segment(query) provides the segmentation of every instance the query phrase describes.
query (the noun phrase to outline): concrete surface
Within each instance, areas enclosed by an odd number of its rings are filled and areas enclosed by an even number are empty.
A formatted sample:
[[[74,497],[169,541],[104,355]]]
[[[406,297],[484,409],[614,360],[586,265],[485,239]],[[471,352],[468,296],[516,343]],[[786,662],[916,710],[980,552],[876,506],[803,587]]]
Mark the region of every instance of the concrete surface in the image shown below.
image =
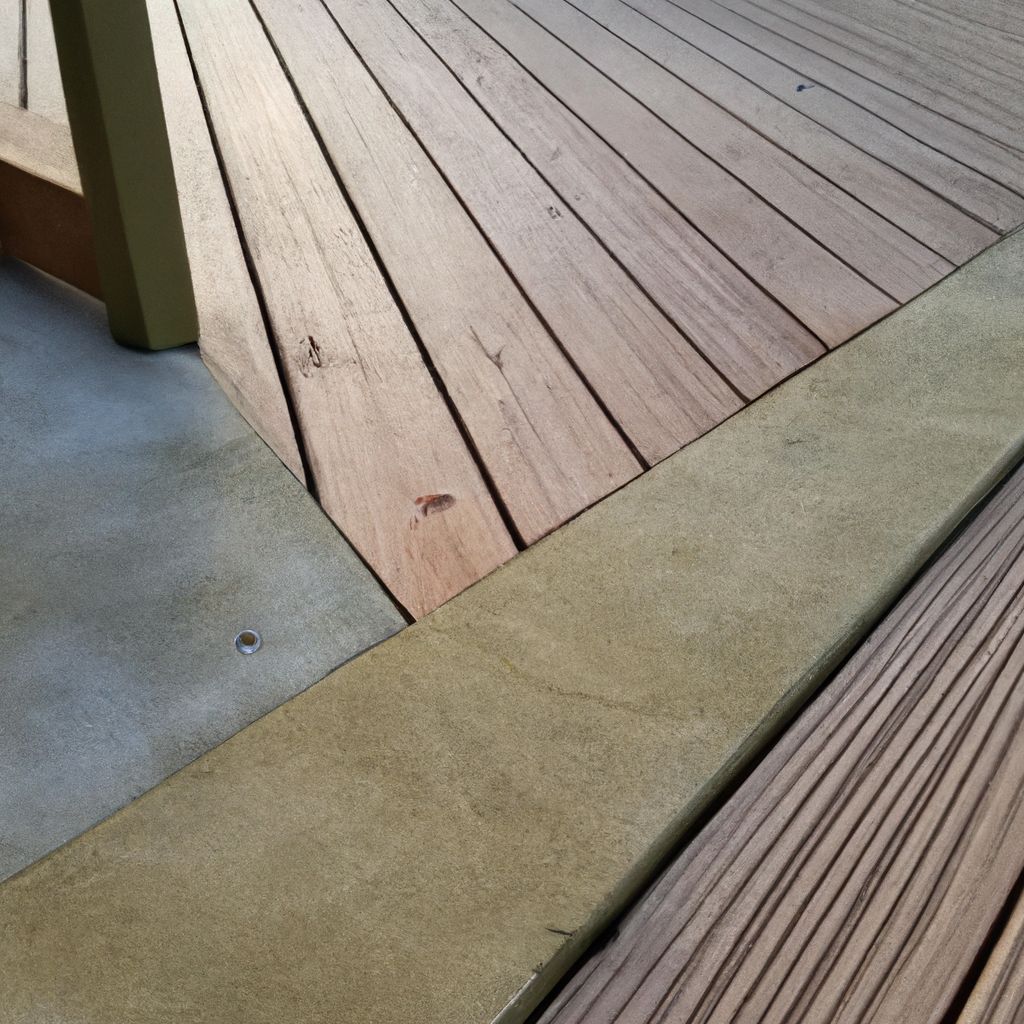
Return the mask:
[[[137,1022],[459,1024],[520,1020],[605,922],[649,877],[653,864],[746,759],[802,702],[962,517],[1019,458],[1024,436],[1024,234],[1005,241],[888,321],[848,344],[440,609],[252,726],[91,832],[0,887],[0,1020],[8,1024]]]
[[[298,483],[231,407],[192,348],[151,356],[119,348],[108,338],[101,305],[18,263],[0,262],[0,804],[0,878],[17,870],[74,836],[405,623],[381,589]],[[234,650],[233,637],[246,626],[262,632],[264,648],[248,658]]]

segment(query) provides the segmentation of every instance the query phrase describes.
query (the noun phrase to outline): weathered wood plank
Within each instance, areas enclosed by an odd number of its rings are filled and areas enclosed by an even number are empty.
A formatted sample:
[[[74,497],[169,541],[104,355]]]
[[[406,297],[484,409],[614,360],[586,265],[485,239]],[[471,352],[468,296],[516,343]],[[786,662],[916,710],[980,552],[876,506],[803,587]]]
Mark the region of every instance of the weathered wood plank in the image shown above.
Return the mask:
[[[838,27],[826,24],[801,11],[799,23],[747,0],[723,0],[722,6],[739,13],[786,39],[839,67],[869,87],[872,96],[879,88],[896,97],[900,107],[910,103],[977,134],[981,133],[1004,146],[1013,147],[1018,129],[1013,118],[995,104],[987,115],[982,101],[970,99],[973,80],[962,81],[959,88],[938,76],[931,76],[928,84],[911,77],[900,68],[885,66],[886,55],[879,54],[878,61],[871,54],[865,55],[833,39],[833,34],[850,41]],[[806,28],[805,24],[815,25],[817,30]],[[910,62],[912,57],[905,55],[903,59]],[[778,10],[789,10],[780,4]]]
[[[565,56],[565,47],[551,47],[554,40],[529,20],[530,32],[512,20],[512,8],[491,0],[458,0],[458,4],[494,36],[514,49],[520,60],[560,93],[556,80],[568,78],[564,71],[553,77],[551,71],[573,66],[578,81],[566,84],[565,101],[609,142],[618,139],[634,165],[675,203],[694,192],[694,179],[683,172],[678,156],[678,135],[660,142],[666,124],[731,175],[803,229],[808,235],[895,298],[905,302],[952,270],[953,266],[769,140],[566,4],[539,0],[518,0],[516,5],[588,62],[580,68],[571,64],[579,58]],[[722,182],[711,177],[707,203],[728,205]],[[996,236],[975,224],[993,242]],[[628,102],[627,94],[645,106]],[[756,218],[748,230],[756,230]]]
[[[0,103],[15,106],[20,105],[22,81],[21,40],[21,0],[0,0]]]
[[[697,16],[789,67],[793,71],[790,87],[793,96],[797,84],[817,85],[799,92],[799,108],[826,125],[833,116],[831,94],[837,94],[882,118],[915,139],[1019,193],[1024,190],[1024,157],[1019,153],[876,83],[817,53],[812,48],[791,40],[784,33],[785,23],[770,13],[744,0],[724,0],[720,3],[709,0],[661,0],[659,7],[680,8]],[[653,0],[625,0],[632,6],[646,5]],[[664,21],[660,12],[656,19]]]
[[[926,4],[921,0],[910,0],[916,6],[923,6],[954,18],[968,20],[986,29],[994,29],[1005,35],[1013,35],[1024,40],[1024,14],[1014,0],[986,0],[985,5],[979,5],[973,0],[931,0]],[[903,5],[907,0],[898,0]]]
[[[801,205],[790,202],[790,193],[806,183],[801,174],[824,181],[790,158],[792,181],[782,196],[770,185],[767,173],[748,185],[743,170],[709,160],[703,149],[711,148],[740,166],[747,152],[763,146],[759,166],[770,169],[776,148],[697,93],[687,99],[693,131],[680,134],[564,44],[504,0],[459,0],[456,5],[555,95],[726,255],[826,341],[837,328],[834,309],[821,316],[821,293],[842,297],[839,306],[876,308],[877,296],[864,291],[865,279],[895,299],[910,298],[952,268],[942,259],[939,270],[928,264],[937,257],[907,238],[907,245],[918,250],[918,260],[900,259],[888,246],[876,244],[890,259],[889,265],[838,233],[835,215],[804,189]],[[760,244],[751,246],[752,232]]]
[[[515,548],[359,230],[254,13],[245,0],[185,0],[180,4],[206,102],[209,106],[243,230],[251,250],[322,505],[395,595],[415,616],[423,615],[515,554]]]
[[[799,28],[801,38],[815,38],[814,49],[838,60],[857,72],[929,107],[985,132],[1015,148],[1020,148],[1021,104],[1019,73],[1000,57],[987,39],[977,43],[969,54],[965,52],[964,37],[967,31],[963,25],[947,26],[943,39],[961,45],[934,44],[925,30],[918,25],[909,41],[881,28],[879,23],[892,18],[880,13],[869,22],[848,15],[840,5],[804,0],[775,0],[771,10],[781,18]],[[913,13],[905,10],[897,17],[909,20]],[[977,60],[977,52],[985,52],[984,63]]]
[[[42,179],[81,196],[82,189],[70,131],[67,127],[17,106],[0,103],[0,159]]]
[[[958,1024],[1024,1024],[1024,894],[1020,894],[1010,916],[958,1020]]]
[[[588,48],[587,56],[594,60],[600,54],[602,68],[664,116],[679,109],[688,84],[879,213],[954,263],[961,263],[997,238],[996,233],[953,204],[957,204],[1007,229],[1024,219],[1024,200],[909,137],[838,96],[831,94],[841,115],[848,108],[849,120],[867,122],[867,134],[881,136],[872,153],[846,140],[835,121],[832,130],[787,103],[795,96],[792,71],[681,10],[671,9],[686,29],[686,40],[639,12],[648,9],[656,16],[659,7],[634,0],[637,10],[616,0],[578,0],[548,6],[529,0],[531,14],[543,7],[547,18],[569,23],[567,12],[577,8],[609,31],[610,38]],[[593,33],[584,33],[573,21],[573,38],[578,49]],[[645,56],[664,77],[642,69]],[[866,140],[846,126],[843,133],[856,136],[861,146]]]
[[[25,34],[26,90],[28,109],[42,116],[63,124],[68,123],[54,36],[48,0],[25,0]]]
[[[644,457],[652,462],[663,458],[740,407],[740,400],[614,261],[561,199],[522,157],[434,55],[389,5],[363,0],[328,0],[328,5],[365,62],[466,205],[549,326]],[[762,372],[756,367],[744,377],[752,395],[765,389],[781,367]]]
[[[1010,89],[1018,101],[1024,93],[1019,74],[1020,40],[1009,38],[1007,33],[981,24],[963,15],[952,17],[918,2],[867,0],[853,4],[845,0],[839,3],[831,2],[821,7],[822,16],[829,17],[831,11],[838,11],[860,28],[867,27],[936,55],[947,57],[961,67],[974,71],[997,84],[999,90]],[[982,13],[990,5],[986,2],[975,9]],[[979,62],[976,55],[985,52],[985,62]]]
[[[524,541],[533,542],[640,472],[638,463],[450,189],[354,53],[319,0],[258,0],[256,5],[302,96],[306,107],[476,447]]]
[[[597,134],[560,104],[482,31],[446,0],[397,0],[395,4],[460,79],[586,221],[730,380],[743,388],[735,374],[741,364],[764,363],[808,351],[762,293],[636,173],[600,135],[612,130],[620,143],[643,128],[644,110],[598,75],[578,87],[597,90],[607,113]],[[758,199],[655,120],[657,140],[645,139],[634,151],[655,163],[663,146],[674,150],[658,178],[670,180],[674,199],[714,242],[828,345],[836,345],[893,309],[897,304],[820,248]],[[566,76],[593,71],[569,54],[553,58],[544,77],[562,82]],[[718,311],[713,331],[706,318],[709,306]],[[632,105],[627,112],[615,109],[618,96]],[[766,327],[752,336],[750,327],[760,319]],[[758,245],[749,244],[752,230],[757,232]]]
[[[305,474],[283,388],[236,229],[181,32],[173,0],[147,0],[155,54],[200,327],[199,347],[206,365],[236,407],[297,478],[305,482]]]
[[[69,130],[64,126],[18,107],[0,103],[0,248],[6,254],[23,260],[97,297],[102,297],[90,218],[82,193]]]
[[[933,1024],[943,1018],[1024,863],[1024,686],[1024,472],[1020,471],[919,580],[706,828],[667,871],[612,941],[544,1015],[545,1024],[680,1022],[885,1022]]]

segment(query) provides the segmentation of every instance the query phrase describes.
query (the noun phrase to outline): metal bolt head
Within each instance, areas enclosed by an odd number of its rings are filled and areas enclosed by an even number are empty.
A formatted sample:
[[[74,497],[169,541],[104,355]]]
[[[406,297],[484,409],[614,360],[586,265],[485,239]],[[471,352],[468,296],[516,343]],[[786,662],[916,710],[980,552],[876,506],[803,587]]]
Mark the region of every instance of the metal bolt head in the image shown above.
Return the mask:
[[[236,637],[234,643],[237,650],[242,654],[253,654],[260,649],[262,643],[262,639],[259,633],[251,629],[243,629]]]

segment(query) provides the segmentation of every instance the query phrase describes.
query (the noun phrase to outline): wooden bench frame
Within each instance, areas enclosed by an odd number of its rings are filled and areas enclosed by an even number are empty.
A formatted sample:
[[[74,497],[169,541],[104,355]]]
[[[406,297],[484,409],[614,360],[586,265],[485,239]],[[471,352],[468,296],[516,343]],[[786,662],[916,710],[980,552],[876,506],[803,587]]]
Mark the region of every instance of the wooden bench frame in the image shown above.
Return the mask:
[[[82,192],[70,133],[66,127],[27,110],[0,103],[0,248],[6,254],[31,264],[101,299],[102,291],[96,260],[91,221]]]

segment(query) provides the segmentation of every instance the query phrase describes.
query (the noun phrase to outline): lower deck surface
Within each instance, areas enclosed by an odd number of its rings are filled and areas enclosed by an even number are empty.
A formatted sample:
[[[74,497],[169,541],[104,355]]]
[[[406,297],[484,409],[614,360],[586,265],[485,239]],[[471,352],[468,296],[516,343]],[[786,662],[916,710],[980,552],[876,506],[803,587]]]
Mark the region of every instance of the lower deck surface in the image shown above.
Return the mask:
[[[1024,18],[1002,3],[811,0],[148,0],[209,364],[240,407],[318,499],[401,604],[418,617],[949,273],[1024,219],[1024,88],[1018,72]],[[20,99],[30,107],[60,117],[59,85],[43,0],[28,0]]]
[[[954,1020],[969,996],[964,1021],[1010,1024],[1024,1014],[1024,908],[1016,908],[975,990],[976,967],[989,959],[989,939],[1000,934],[1003,910],[1014,907],[1024,876],[1024,472],[1019,469],[873,632],[817,699],[629,915],[611,940],[580,969],[540,1019],[543,1024],[814,1022],[891,1022],[926,1024]]]

